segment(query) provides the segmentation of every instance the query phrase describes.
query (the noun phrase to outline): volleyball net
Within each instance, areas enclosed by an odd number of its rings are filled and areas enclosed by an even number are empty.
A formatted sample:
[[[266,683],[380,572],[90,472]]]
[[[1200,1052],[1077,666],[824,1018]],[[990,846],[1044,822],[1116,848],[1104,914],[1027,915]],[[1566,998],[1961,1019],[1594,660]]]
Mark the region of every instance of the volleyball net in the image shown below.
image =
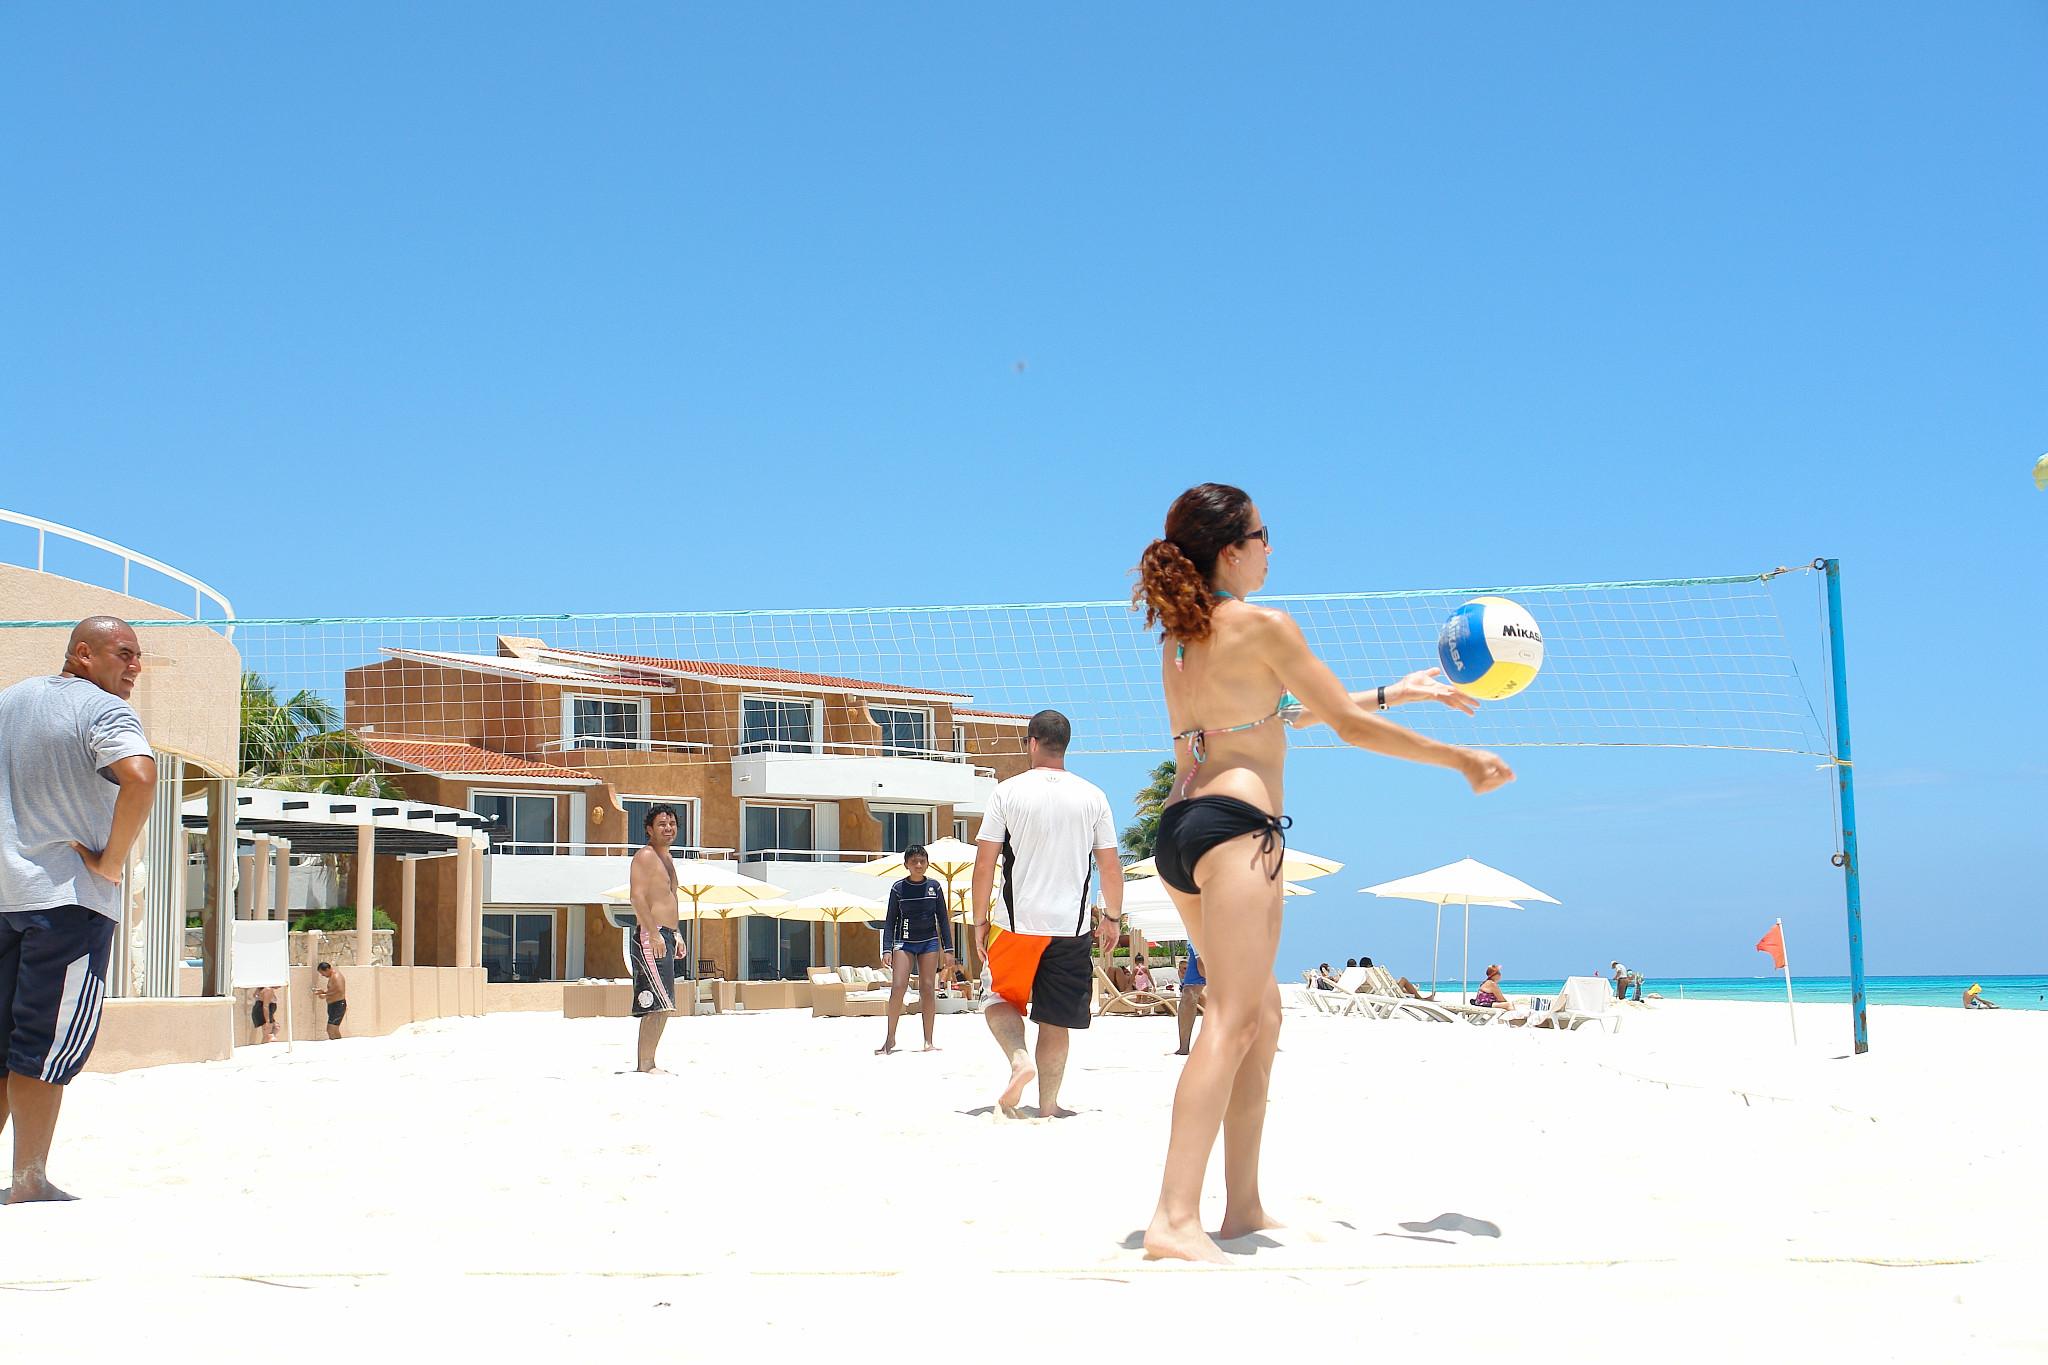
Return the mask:
[[[295,701],[286,725],[302,738],[344,728],[384,750],[405,741],[453,744],[553,763],[578,750],[641,749],[674,764],[721,763],[750,750],[968,757],[1007,735],[1021,751],[1020,717],[1050,706],[1071,718],[1074,754],[1167,753],[1171,747],[1160,682],[1161,644],[1126,601],[980,605],[536,615],[263,619],[150,625],[229,632],[258,700],[245,730]],[[1436,633],[1453,608],[1476,595],[1509,596],[1536,617],[1546,641],[1542,674],[1523,691],[1466,717],[1442,707],[1406,707],[1399,721],[1441,740],[1484,747],[1589,746],[1708,748],[1831,756],[1824,599],[1816,599],[1817,564],[1743,575],[1565,585],[1488,585],[1442,589],[1265,596],[1256,600],[1294,615],[1313,650],[1358,691],[1437,664]],[[246,775],[261,779],[282,758],[275,734],[244,739]],[[1291,732],[1298,747],[1341,746],[1327,726]]]

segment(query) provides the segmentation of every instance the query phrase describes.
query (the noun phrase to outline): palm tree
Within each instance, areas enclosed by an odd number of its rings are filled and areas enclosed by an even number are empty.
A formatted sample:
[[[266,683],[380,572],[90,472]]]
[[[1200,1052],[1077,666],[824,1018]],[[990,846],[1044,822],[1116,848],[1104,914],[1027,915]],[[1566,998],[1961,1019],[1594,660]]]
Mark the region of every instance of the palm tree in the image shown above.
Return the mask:
[[[377,772],[376,761],[353,732],[346,729],[340,712],[328,701],[305,689],[280,702],[275,688],[255,672],[244,674],[241,698],[240,782],[266,788],[402,800],[405,794]]]
[[[1160,813],[1171,795],[1176,772],[1175,760],[1167,759],[1153,770],[1147,784],[1136,796],[1136,819],[1121,834],[1120,843],[1132,861],[1151,857],[1154,853]]]

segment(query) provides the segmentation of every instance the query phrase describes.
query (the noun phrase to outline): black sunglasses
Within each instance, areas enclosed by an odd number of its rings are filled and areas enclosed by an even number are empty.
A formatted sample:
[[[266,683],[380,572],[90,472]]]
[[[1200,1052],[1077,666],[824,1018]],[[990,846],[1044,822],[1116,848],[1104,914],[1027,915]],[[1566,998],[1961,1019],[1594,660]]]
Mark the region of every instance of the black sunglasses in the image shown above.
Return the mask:
[[[1270,528],[1269,524],[1247,533],[1243,540],[1258,540],[1271,549]]]

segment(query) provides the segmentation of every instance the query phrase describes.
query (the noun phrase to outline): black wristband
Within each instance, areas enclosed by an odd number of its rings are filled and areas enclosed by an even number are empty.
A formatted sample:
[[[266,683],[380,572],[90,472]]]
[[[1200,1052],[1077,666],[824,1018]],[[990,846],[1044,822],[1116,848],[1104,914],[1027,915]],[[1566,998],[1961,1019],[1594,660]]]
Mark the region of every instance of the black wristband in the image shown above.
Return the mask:
[[[1384,711],[1388,709],[1388,704],[1386,696],[1386,686],[1383,684],[1378,686],[1377,693],[1377,702],[1379,710]]]

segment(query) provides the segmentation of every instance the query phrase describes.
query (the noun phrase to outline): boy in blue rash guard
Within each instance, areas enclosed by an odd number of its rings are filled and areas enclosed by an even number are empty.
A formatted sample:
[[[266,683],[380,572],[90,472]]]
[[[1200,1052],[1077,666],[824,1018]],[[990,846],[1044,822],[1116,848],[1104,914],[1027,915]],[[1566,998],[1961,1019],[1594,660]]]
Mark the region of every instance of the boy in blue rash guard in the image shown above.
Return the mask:
[[[883,942],[893,973],[885,1042],[876,1055],[886,1055],[895,1052],[897,1029],[912,969],[916,969],[921,997],[925,1051],[935,1051],[936,978],[941,954],[948,968],[953,964],[953,946],[944,888],[927,876],[928,855],[923,845],[913,845],[904,852],[905,877],[891,885]]]

